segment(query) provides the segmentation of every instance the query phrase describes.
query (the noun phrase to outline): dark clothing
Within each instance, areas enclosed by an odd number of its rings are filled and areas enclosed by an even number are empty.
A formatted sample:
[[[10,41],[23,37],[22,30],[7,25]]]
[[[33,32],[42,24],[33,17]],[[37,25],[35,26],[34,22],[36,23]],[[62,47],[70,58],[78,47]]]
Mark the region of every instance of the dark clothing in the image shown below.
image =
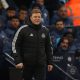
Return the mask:
[[[15,29],[11,26],[8,27],[8,28],[0,32],[0,38],[3,40],[0,40],[0,79],[3,80],[9,80],[10,74],[9,76],[10,69],[9,71],[9,67],[13,67],[13,65],[9,62],[12,62],[10,58],[8,57],[10,56],[6,56],[5,53],[6,53],[11,56],[12,50],[11,48],[12,44],[12,40],[16,31],[18,30],[16,29]],[[2,52],[2,56],[1,54]]]
[[[2,67],[4,60],[2,55],[3,53],[2,54],[3,46],[3,42],[1,38],[0,39],[0,70],[3,66]]]
[[[57,20],[62,19],[65,25],[65,27],[67,27],[71,25],[72,25],[72,19],[70,17],[62,18],[63,17],[59,15],[58,12],[59,11],[55,12],[54,13],[51,19],[51,25],[55,24]]]
[[[0,32],[0,36],[3,42],[3,55],[4,55],[4,59],[3,60],[5,59],[5,61],[4,61],[7,67],[11,67],[14,66],[10,62],[12,62],[11,59],[9,56],[11,56],[12,53],[12,41],[16,31],[17,31],[17,28],[13,28],[12,26],[10,26],[4,30]],[[8,55],[10,55],[8,56]],[[8,59],[8,60],[7,60]]]
[[[58,9],[60,1],[59,3],[59,0],[45,0],[45,5],[49,12],[49,13],[51,19],[53,11]]]
[[[59,48],[55,49],[53,57],[54,64],[55,64],[64,71],[66,72],[67,66],[67,60],[68,50],[63,50],[62,48],[58,47]],[[58,68],[54,67],[54,70],[50,73],[48,73],[48,76],[47,80],[65,80],[65,76],[66,77],[64,73],[60,70]]]
[[[3,80],[9,80],[9,69],[5,68],[7,69],[0,69],[0,79]]]
[[[30,6],[32,2],[33,1],[35,0],[20,0],[22,1],[17,0],[13,0],[15,4],[19,7],[20,7],[24,5],[25,6],[29,9]]]
[[[15,36],[13,40],[13,44],[12,42],[13,46],[12,47],[13,51],[16,64],[21,63],[25,64],[24,65],[24,67],[31,66],[29,67],[34,66],[36,65],[38,69],[40,66],[40,69],[38,71],[39,73],[41,68],[42,71],[44,68],[46,68],[46,64],[53,64],[52,57],[52,52],[51,48],[50,39],[48,32],[48,29],[44,27],[43,27],[40,25],[35,25],[31,23],[30,25],[25,25],[21,27],[20,27]],[[36,78],[37,76],[35,77],[37,80],[41,80],[40,79],[39,77],[39,79]],[[30,78],[26,78],[28,79],[24,79],[26,80],[30,80]],[[42,80],[46,80],[45,79],[41,79]],[[31,70],[30,73],[32,73]],[[45,75],[44,73],[43,77]],[[40,72],[42,73],[44,72]],[[28,75],[29,77],[29,74]],[[40,75],[41,77],[41,74]]]
[[[3,38],[4,44],[3,51],[4,53],[8,53],[10,56],[12,52],[12,47],[11,49],[12,45],[12,41],[14,37],[15,33],[16,32],[18,28],[14,28],[11,26],[10,26],[7,28],[3,31],[2,30],[1,36],[5,36]]]
[[[9,80],[9,71],[7,63],[4,57],[3,56],[3,42],[1,36],[0,38],[0,79],[3,80]]]
[[[15,0],[6,0],[9,6],[12,7],[16,8],[17,11],[18,9],[18,8],[14,1]]]
[[[0,39],[0,71],[4,69],[7,69],[8,68],[7,63],[3,55],[3,42],[1,36]]]
[[[56,29],[54,25],[52,29],[51,27],[50,34],[50,35],[52,42],[53,49],[54,47],[55,49],[58,45],[62,37],[67,31],[64,27],[62,30],[58,30],[57,27]]]
[[[32,80],[32,76],[34,78],[35,77],[36,80],[46,80],[46,65],[42,66],[38,65],[34,65],[30,66],[31,65],[25,67],[27,68],[24,68],[24,74],[23,72],[24,76],[23,75],[24,79],[25,80]],[[33,75],[34,73],[34,76]]]

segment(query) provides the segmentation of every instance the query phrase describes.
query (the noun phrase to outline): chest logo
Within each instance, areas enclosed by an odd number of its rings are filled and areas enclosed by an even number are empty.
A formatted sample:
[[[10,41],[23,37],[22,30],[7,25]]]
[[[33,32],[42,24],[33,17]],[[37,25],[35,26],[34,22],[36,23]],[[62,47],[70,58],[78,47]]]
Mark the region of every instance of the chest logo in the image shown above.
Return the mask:
[[[29,36],[33,37],[33,36],[32,32]]]
[[[46,37],[44,33],[42,33],[41,37],[44,38]]]

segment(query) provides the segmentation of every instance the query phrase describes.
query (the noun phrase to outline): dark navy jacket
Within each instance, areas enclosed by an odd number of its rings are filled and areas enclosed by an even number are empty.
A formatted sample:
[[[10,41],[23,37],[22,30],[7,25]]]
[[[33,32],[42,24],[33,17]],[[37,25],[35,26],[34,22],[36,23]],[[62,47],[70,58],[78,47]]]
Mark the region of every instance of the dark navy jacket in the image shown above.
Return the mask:
[[[4,45],[3,49],[3,53],[6,53],[11,54],[12,52],[12,41],[16,31],[18,30],[9,26],[8,28],[3,31],[1,31],[0,36],[2,37]]]
[[[66,29],[60,30],[60,31],[53,27],[54,28],[50,31],[50,35],[52,42],[53,48],[56,48],[59,42],[62,37],[67,31]]]

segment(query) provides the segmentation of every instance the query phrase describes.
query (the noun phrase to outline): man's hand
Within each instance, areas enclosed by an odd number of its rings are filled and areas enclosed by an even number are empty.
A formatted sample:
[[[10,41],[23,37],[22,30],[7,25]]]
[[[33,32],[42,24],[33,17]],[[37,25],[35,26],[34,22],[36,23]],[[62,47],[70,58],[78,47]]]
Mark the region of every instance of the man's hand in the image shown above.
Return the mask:
[[[22,69],[23,67],[23,63],[20,63],[16,65],[17,70],[18,69]]]
[[[48,65],[48,70],[49,72],[52,71],[53,67],[53,65]]]

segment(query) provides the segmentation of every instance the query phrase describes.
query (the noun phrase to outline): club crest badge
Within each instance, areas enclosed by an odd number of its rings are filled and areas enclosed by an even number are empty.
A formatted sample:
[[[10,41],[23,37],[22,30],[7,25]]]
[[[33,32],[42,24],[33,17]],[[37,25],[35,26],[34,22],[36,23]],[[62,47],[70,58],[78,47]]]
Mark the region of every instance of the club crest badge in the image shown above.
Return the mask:
[[[71,66],[70,72],[72,75],[76,74],[77,68],[75,66]]]
[[[44,33],[42,33],[41,37],[44,38],[46,37]]]
[[[68,62],[71,62],[72,60],[72,58],[70,57],[68,57]]]
[[[31,33],[29,36],[33,37],[34,35]]]

